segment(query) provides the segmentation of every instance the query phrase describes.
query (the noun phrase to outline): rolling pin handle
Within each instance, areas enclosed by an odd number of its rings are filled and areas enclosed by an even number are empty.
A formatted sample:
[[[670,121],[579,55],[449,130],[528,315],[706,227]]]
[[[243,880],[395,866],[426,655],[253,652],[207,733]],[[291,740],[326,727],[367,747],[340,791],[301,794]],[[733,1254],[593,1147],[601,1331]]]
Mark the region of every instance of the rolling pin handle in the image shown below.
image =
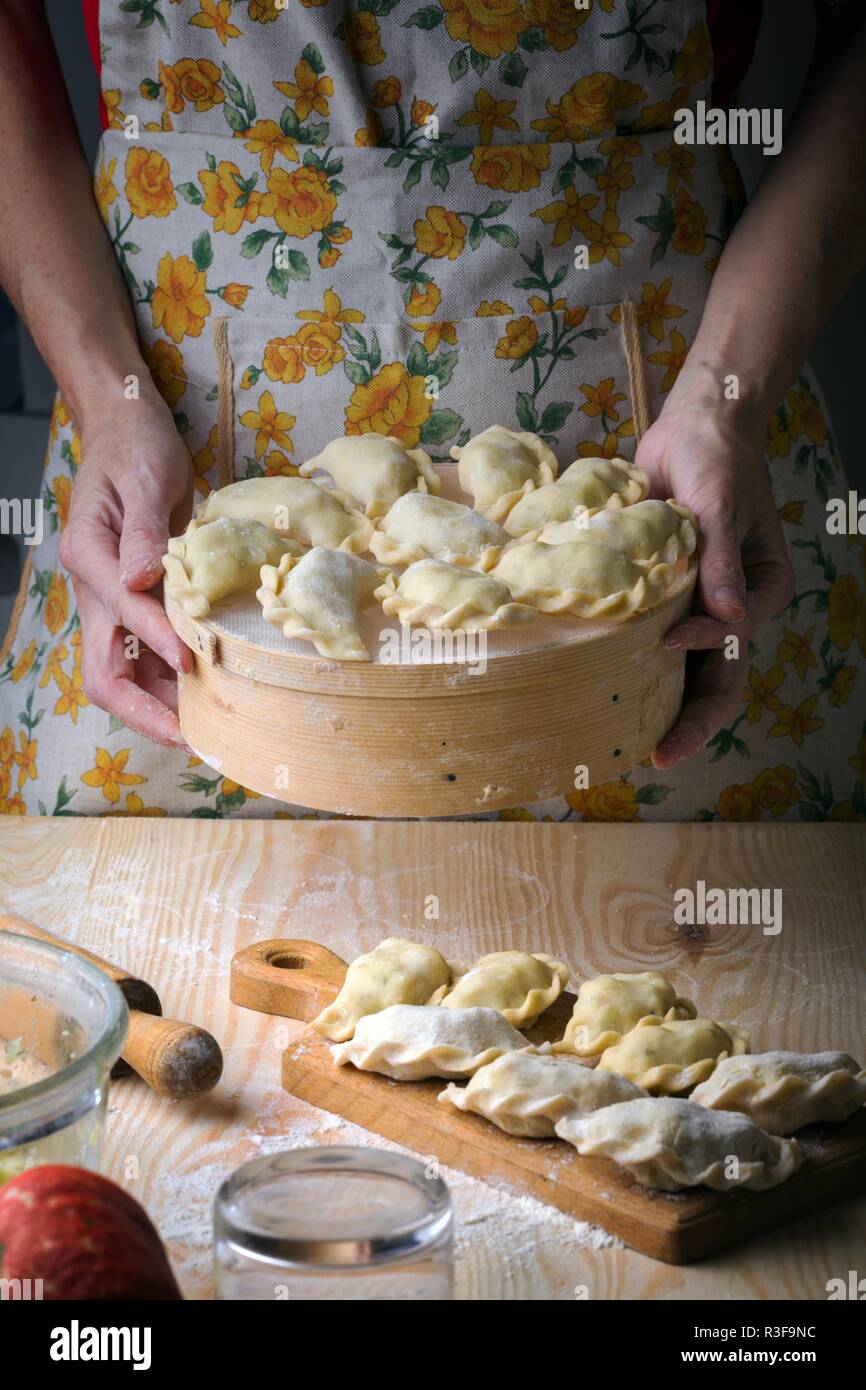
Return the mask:
[[[132,1011],[130,1017],[130,1033],[124,1055],[134,1071],[156,1092],[170,1099],[179,1100],[194,1098],[212,1089],[220,1079],[223,1067],[223,1059],[220,1047],[212,1035],[197,1026],[157,1016]]]

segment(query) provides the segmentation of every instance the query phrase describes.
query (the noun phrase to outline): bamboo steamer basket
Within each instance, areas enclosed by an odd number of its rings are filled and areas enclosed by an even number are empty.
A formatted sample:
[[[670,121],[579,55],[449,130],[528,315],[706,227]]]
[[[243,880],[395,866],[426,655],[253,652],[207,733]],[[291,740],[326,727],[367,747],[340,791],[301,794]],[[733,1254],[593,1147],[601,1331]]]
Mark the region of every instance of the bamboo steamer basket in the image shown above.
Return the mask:
[[[539,801],[620,776],[649,756],[675,721],[682,699],[686,654],[667,650],[663,636],[689,611],[697,570],[695,558],[661,605],[615,625],[543,616],[526,628],[487,633],[485,661],[448,659],[447,650],[398,661],[383,660],[382,633],[399,634],[399,625],[376,606],[362,614],[360,628],[373,659],[368,662],[340,662],[319,657],[310,643],[287,639],[265,621],[255,596],[237,597],[213,609],[206,619],[192,619],[176,602],[166,599],[168,619],[195,656],[191,673],[179,676],[179,717],[184,738],[205,763],[252,791],[311,809],[352,816],[409,818],[479,814]],[[633,302],[622,303],[622,329],[638,441],[650,424],[645,373]],[[219,461],[222,482],[234,479],[232,373],[224,320],[219,320],[216,344],[220,373]],[[439,464],[443,496],[471,502],[460,492],[455,465]]]
[[[665,648],[663,636],[689,609],[696,571],[695,564],[660,606],[615,625],[546,617],[525,628],[487,634],[486,660],[382,660],[381,633],[400,634],[399,625],[375,607],[362,615],[361,630],[374,659],[369,662],[339,662],[318,656],[310,644],[290,640],[264,622],[257,599],[244,595],[214,609],[206,619],[191,619],[177,603],[167,599],[168,619],[195,656],[192,672],[179,677],[179,715],[184,738],[205,763],[252,791],[316,810],[362,817],[466,816],[542,800],[574,790],[577,769],[587,769],[582,785],[603,782],[627,772],[652,752],[676,719],[683,691],[685,655]]]

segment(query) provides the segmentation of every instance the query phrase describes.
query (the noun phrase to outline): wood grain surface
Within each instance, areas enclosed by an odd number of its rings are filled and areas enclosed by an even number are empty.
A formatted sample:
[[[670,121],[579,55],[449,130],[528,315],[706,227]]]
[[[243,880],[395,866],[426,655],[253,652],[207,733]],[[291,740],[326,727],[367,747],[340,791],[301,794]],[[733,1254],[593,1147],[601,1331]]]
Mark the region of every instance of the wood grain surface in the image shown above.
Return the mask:
[[[146,1205],[164,1236],[186,1295],[207,1298],[210,1288],[210,1206],[221,1179],[247,1158],[297,1143],[360,1142],[280,1088],[280,1056],[295,1034],[295,1024],[230,1005],[227,974],[234,951],[259,939],[288,937],[318,940],[349,960],[390,933],[427,940],[458,960],[511,945],[550,952],[569,961],[577,977],[613,970],[659,969],[711,1016],[749,1028],[754,1048],[843,1049],[862,1059],[866,1053],[866,840],[860,826],[649,826],[429,823],[160,821],[159,819],[5,821],[0,827],[0,904],[112,960],[155,986],[167,1014],[200,1024],[218,1037],[226,1057],[220,1086],[199,1101],[171,1103],[126,1077],[112,1088],[104,1167]],[[579,1286],[593,1298],[809,1299],[826,1297],[826,1283],[862,1266],[866,1235],[866,1200],[852,1200],[686,1269],[668,1266],[621,1248],[593,1248],[585,1232],[568,1233],[558,1216],[530,1256],[516,1258],[456,1184],[458,1236],[457,1294],[464,1298],[573,1298]],[[713,886],[783,888],[784,926],[777,937],[753,926],[677,927],[672,920],[673,891],[700,879]]]

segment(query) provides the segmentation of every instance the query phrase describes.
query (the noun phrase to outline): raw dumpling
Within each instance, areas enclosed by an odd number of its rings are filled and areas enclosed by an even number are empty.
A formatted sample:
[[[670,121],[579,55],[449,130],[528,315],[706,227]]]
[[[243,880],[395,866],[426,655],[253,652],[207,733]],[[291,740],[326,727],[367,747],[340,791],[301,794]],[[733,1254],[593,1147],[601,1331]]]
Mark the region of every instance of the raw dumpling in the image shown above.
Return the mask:
[[[200,520],[209,521],[221,516],[245,520],[256,520],[270,529],[309,546],[325,546],[357,553],[367,549],[373,528],[370,520],[354,508],[353,499],[337,491],[325,489],[304,478],[280,475],[243,479],[210,493],[200,513]]]
[[[528,1026],[558,998],[568,982],[570,973],[568,967],[545,954],[529,954],[515,949],[491,953],[480,958],[475,965],[460,977],[441,1002],[443,1008],[458,1009],[477,1006],[495,1008],[514,1026]]]
[[[614,510],[603,510],[590,514],[582,511],[572,520],[544,526],[536,538],[542,542],[555,545],[571,541],[582,543],[600,543],[614,549],[641,565],[652,566],[663,563],[673,566],[682,565],[694,552],[697,546],[696,529],[690,512],[674,503],[649,498],[634,505]]]
[[[643,1018],[620,1042],[604,1050],[598,1064],[600,1069],[618,1073],[636,1082],[652,1094],[667,1095],[683,1093],[705,1080],[722,1058],[749,1052],[749,1034],[732,1026],[724,1027],[706,1018],[680,1019]]]
[[[488,1008],[471,1008],[449,1011],[438,1008],[395,1005],[359,1020],[353,1039],[332,1048],[333,1059],[338,1066],[351,1063],[360,1070],[377,1072],[397,1080],[411,1081],[434,1077],[468,1077],[506,1052],[525,1047],[525,1039],[495,1010]]]
[[[466,1088],[450,1085],[437,1097],[439,1102],[463,1111],[481,1115],[509,1134],[526,1137],[553,1138],[555,1123],[567,1113],[587,1114],[603,1106],[638,1099],[647,1095],[644,1090],[621,1077],[591,1069],[576,1062],[528,1048],[518,1052],[510,1052],[478,1070]]]
[[[530,432],[515,432],[495,424],[471,439],[463,446],[453,446],[450,451],[452,458],[459,460],[458,476],[461,489],[472,496],[475,510],[493,521],[502,521],[521,496],[541,485],[551,483],[556,476],[558,465],[555,455],[539,436]]]
[[[770,1136],[743,1115],[709,1111],[687,1100],[650,1098],[610,1106],[585,1117],[569,1113],[556,1124],[556,1133],[575,1147],[580,1155],[608,1157],[629,1171],[642,1185],[672,1191],[703,1185],[722,1191],[741,1186],[758,1191],[774,1187],[788,1178],[801,1164],[802,1156],[797,1142]]]
[[[374,433],[337,438],[328,444],[322,452],[300,466],[299,473],[306,478],[318,470],[328,472],[339,488],[355,500],[371,519],[383,515],[399,497],[415,489],[422,493],[440,491],[441,480],[428,455],[421,449],[407,450],[398,438]]]
[[[538,613],[530,606],[514,602],[508,587],[491,577],[435,559],[424,559],[414,563],[398,578],[392,574],[376,592],[386,615],[398,617],[401,623],[410,626],[424,625],[430,628],[459,628],[465,631],[511,627],[534,621]]]
[[[807,1125],[822,1122],[842,1122],[866,1103],[866,1071],[848,1054],[830,1051],[813,1054],[801,1054],[784,1051],[772,1051],[763,1054],[729,1057],[719,1063],[711,1076],[692,1093],[691,1102],[717,1110],[742,1112],[768,1133],[786,1136]]]
[[[290,541],[281,539],[257,521],[237,520],[222,517],[206,524],[192,520],[182,536],[169,539],[167,552],[162,561],[166,577],[165,592],[178,602],[191,617],[201,618],[208,614],[211,604],[234,593],[252,589],[257,583],[262,565],[275,564],[285,555],[301,554],[301,547]]]
[[[257,593],[266,621],[282,628],[284,635],[312,642],[321,655],[339,660],[369,660],[370,656],[358,629],[359,612],[374,601],[374,594],[383,574],[367,561],[349,552],[315,547],[298,560],[287,554],[277,567],[266,565],[261,569],[261,585]]]
[[[617,508],[636,503],[646,496],[649,484],[648,476],[643,470],[623,459],[583,458],[571,464],[556,481],[529,492],[519,500],[507,516],[504,527],[512,536],[519,537],[552,523],[569,521],[578,511],[586,509]]]
[[[648,971],[639,973],[618,973],[598,976],[581,984],[573,1012],[562,1039],[553,1045],[554,1052],[574,1053],[582,1057],[596,1056],[617,1043],[644,1018],[686,1019],[695,1017],[696,1008],[689,1000],[680,998],[664,976],[657,972]]]
[[[516,601],[530,604],[546,613],[568,613],[578,617],[620,621],[638,610],[654,606],[664,597],[673,575],[671,567],[660,564],[646,572],[633,561],[605,545],[575,542],[551,545],[538,541],[516,543],[504,551],[489,571],[492,577],[507,585]]]
[[[433,557],[455,564],[471,565],[477,563],[489,548],[507,545],[508,535],[498,524],[480,516],[470,508],[458,502],[417,492],[409,492],[397,500],[385,516],[381,518],[370,542],[370,549],[377,559],[386,564],[408,564],[426,557]]]
[[[338,1043],[352,1037],[357,1023],[364,1016],[377,1013],[395,1004],[424,1005],[438,1003],[451,981],[451,969],[439,951],[432,947],[398,938],[387,938],[370,952],[357,958],[348,966],[345,981],[336,999],[313,1020],[311,1026],[322,1035]]]

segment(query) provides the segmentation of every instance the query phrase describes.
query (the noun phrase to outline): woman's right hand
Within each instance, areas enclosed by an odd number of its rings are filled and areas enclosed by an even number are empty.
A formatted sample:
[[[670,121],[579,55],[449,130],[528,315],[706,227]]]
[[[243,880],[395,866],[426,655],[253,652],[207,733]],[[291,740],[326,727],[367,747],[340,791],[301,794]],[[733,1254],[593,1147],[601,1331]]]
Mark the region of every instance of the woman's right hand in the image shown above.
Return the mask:
[[[141,398],[106,406],[104,401],[82,423],[82,462],[75,480],[70,517],[61,541],[60,558],[72,577],[82,625],[82,669],[84,690],[90,702],[116,716],[125,725],[164,745],[186,748],[177,717],[177,672],[191,669],[191,654],[168,623],[160,599],[150,592],[162,578],[161,560],[168,536],[182,530],[191,514],[193,473],[189,453],[178,434],[168,407],[153,389],[143,367]]]

